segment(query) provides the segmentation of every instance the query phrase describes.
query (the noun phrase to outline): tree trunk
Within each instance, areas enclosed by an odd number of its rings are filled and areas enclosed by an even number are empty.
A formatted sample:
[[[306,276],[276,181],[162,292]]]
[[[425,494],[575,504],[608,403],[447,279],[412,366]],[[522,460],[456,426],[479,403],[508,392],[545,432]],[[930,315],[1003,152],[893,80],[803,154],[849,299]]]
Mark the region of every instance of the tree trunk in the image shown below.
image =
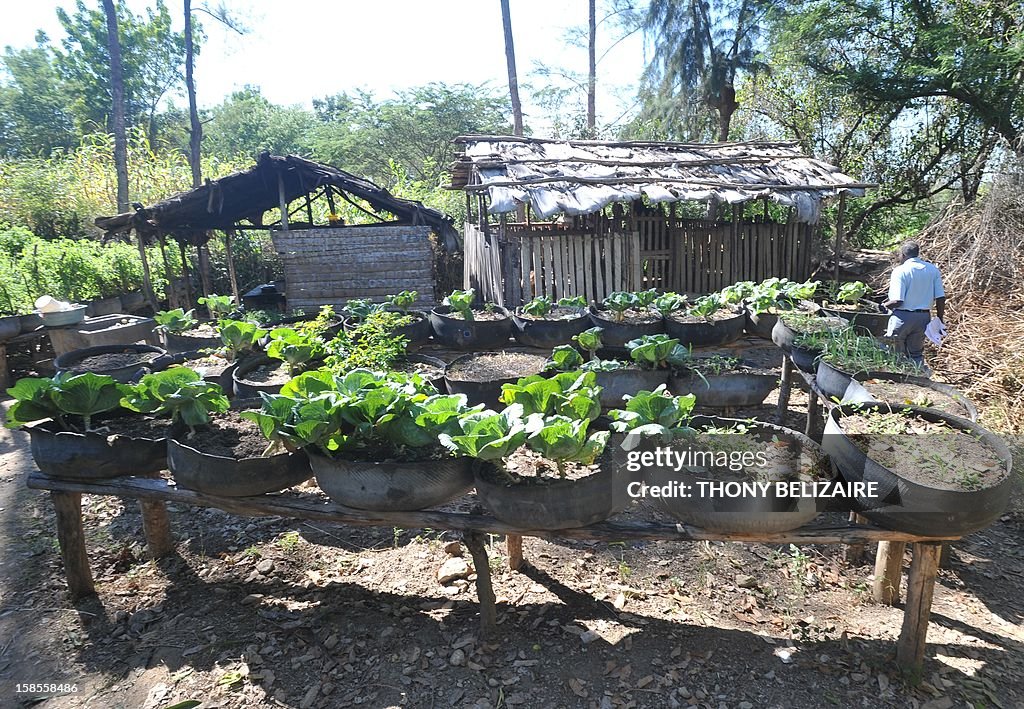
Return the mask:
[[[589,0],[589,8],[588,81],[587,124],[588,138],[596,139],[596,0]]]
[[[114,152],[117,186],[117,207],[119,213],[128,212],[129,206],[126,133],[123,71],[116,10],[113,0],[103,0],[103,6],[106,17],[110,63],[110,72],[114,141]]]
[[[196,90],[194,78],[194,54],[192,21],[191,0],[184,0],[185,73],[185,77],[189,106],[190,129],[189,152],[189,161],[191,169],[193,188],[202,185],[201,162],[201,155],[200,151],[203,132],[197,106]]]
[[[719,127],[718,142],[728,142],[732,117],[739,105],[735,98],[735,89],[731,85],[727,85],[722,88],[721,97],[717,106]]]
[[[514,135],[523,136],[523,120],[522,109],[519,94],[515,55],[509,5],[509,0],[500,0],[501,6],[507,67],[511,102],[512,106],[514,125],[513,129]]]

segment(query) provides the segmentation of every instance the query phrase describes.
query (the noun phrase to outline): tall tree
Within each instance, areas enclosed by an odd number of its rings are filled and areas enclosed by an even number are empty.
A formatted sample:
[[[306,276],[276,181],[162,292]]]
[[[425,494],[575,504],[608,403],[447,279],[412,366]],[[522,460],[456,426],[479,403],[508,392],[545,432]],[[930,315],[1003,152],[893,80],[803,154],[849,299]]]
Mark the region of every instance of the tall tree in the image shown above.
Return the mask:
[[[1,152],[10,157],[48,155],[55,149],[73,147],[77,142],[72,118],[67,108],[67,98],[56,68],[54,55],[46,35],[41,31],[36,34],[36,46],[20,49],[7,48],[0,62],[8,77],[3,88],[0,108],[6,127]]]
[[[596,36],[597,31],[596,8],[596,0],[589,0],[588,46],[587,128],[591,138],[596,137]]]
[[[189,107],[190,132],[189,137],[189,160],[192,176],[193,187],[199,187],[202,183],[201,152],[202,134],[202,123],[199,116],[194,75],[194,58],[195,54],[193,32],[193,24],[191,0],[184,0],[184,35],[185,57],[185,81]]]
[[[519,94],[518,81],[513,36],[509,5],[509,0],[500,0],[502,16],[504,39],[510,97],[513,114],[513,127],[514,135],[523,136],[523,120],[522,107]]]
[[[807,64],[865,102],[880,104],[950,99],[1005,140],[1006,144],[1024,154],[1024,4],[1021,0],[950,0],[943,2],[922,2],[918,0],[866,0],[854,4],[837,0],[806,0],[794,4],[787,14],[787,29],[793,36],[792,46],[798,49]]]
[[[113,113],[114,153],[117,187],[117,207],[119,212],[126,212],[129,207],[127,159],[127,147],[125,117],[124,79],[121,58],[121,48],[118,27],[117,13],[113,0],[103,0],[103,7],[105,11],[110,63],[109,71]]]
[[[646,84],[644,113],[649,118],[660,122],[670,137],[704,137],[710,121],[720,142],[728,140],[733,116],[739,105],[736,96],[737,76],[744,72],[756,72],[765,66],[757,59],[756,46],[766,12],[773,0],[651,0],[645,20],[645,30],[654,43],[654,58],[647,67],[644,78]]]

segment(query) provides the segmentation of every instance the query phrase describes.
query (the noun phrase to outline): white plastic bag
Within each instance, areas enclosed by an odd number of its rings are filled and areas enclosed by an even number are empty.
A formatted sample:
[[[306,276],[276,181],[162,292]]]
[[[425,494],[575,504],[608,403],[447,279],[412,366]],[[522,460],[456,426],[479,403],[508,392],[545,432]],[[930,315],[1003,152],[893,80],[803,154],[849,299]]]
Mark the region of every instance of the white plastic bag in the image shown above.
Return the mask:
[[[938,346],[940,346],[943,339],[947,334],[947,329],[943,322],[937,317],[933,317],[927,326],[925,332],[926,337],[933,343]]]

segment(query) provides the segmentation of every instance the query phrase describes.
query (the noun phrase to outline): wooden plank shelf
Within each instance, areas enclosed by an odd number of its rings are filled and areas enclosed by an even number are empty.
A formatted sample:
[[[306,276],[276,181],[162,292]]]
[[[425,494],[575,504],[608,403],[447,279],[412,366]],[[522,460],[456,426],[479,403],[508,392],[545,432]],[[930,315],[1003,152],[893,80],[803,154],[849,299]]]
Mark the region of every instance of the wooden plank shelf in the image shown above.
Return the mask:
[[[244,516],[272,516],[333,522],[350,525],[453,530],[461,532],[476,567],[482,636],[489,637],[496,632],[496,610],[484,534],[504,534],[509,548],[509,564],[514,570],[523,564],[521,537],[619,542],[629,540],[758,542],[772,544],[859,544],[877,542],[888,551],[911,544],[914,554],[903,626],[897,649],[898,666],[912,677],[920,677],[925,650],[925,638],[937,569],[938,550],[942,541],[958,537],[923,537],[853,522],[842,525],[814,524],[787,532],[753,535],[715,533],[688,525],[647,520],[609,521],[583,528],[552,531],[514,528],[483,512],[467,497],[458,502],[472,511],[371,512],[338,505],[317,492],[293,490],[278,494],[243,498],[216,497],[181,488],[166,479],[126,477],[91,481],[52,478],[37,471],[28,476],[28,488],[50,491],[57,515],[58,535],[69,589],[74,599],[95,593],[86,547],[81,514],[82,494],[125,497],[139,500],[143,513],[144,531],[151,556],[160,557],[174,549],[166,508],[166,502],[217,509]],[[883,568],[896,569],[895,596],[899,597],[898,564],[888,558]],[[892,581],[879,584],[886,590],[887,602],[894,603]]]

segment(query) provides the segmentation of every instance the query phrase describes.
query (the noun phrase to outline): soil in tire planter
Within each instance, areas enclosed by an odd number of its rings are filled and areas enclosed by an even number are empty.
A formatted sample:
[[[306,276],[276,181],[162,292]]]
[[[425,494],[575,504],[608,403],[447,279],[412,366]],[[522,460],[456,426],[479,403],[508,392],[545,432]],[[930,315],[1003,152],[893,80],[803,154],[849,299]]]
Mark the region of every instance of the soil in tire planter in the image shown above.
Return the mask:
[[[578,308],[556,307],[549,312],[546,316],[534,316],[526,314],[520,311],[515,314],[520,320],[535,322],[551,322],[566,321],[584,317],[586,316],[586,312]]]
[[[162,356],[159,352],[144,352],[126,351],[98,354],[87,357],[74,364],[69,370],[75,373],[94,372],[102,372],[130,367],[135,365],[142,366]]]
[[[507,319],[506,315],[499,311],[494,311],[480,310],[472,309],[473,321],[498,321]],[[444,314],[444,316],[450,318],[458,320],[463,320],[462,313],[453,310]]]
[[[94,428],[100,428],[102,433],[108,436],[118,435],[135,438],[158,440],[169,436],[173,430],[169,419],[154,418],[136,414],[132,415],[118,416],[103,420],[101,423],[93,422]]]
[[[232,364],[221,357],[211,356],[206,356],[193,359],[184,360],[180,366],[203,372],[209,376],[214,376],[220,374]]]
[[[711,480],[780,482],[797,480],[804,476],[816,479],[828,477],[829,469],[822,459],[817,466],[804,470],[809,455],[798,445],[799,455],[794,457],[793,442],[788,440],[774,441],[764,441],[739,431],[719,433],[708,433],[698,432],[690,444],[694,450],[712,452],[715,458],[731,456],[738,460],[744,457],[753,461],[758,454],[763,454],[763,459],[756,459],[755,464],[736,469],[731,464],[721,465],[717,459],[712,466],[689,468],[697,477]]]
[[[192,438],[182,438],[181,442],[203,453],[237,459],[260,457],[269,444],[262,434],[257,424],[241,417],[238,411],[227,411],[214,417],[208,426],[198,429]]]
[[[239,378],[246,382],[262,385],[282,385],[290,380],[292,376],[289,371],[287,363],[274,360],[249,371]]]
[[[670,314],[666,317],[676,322],[683,324],[695,324],[728,320],[736,317],[738,314],[727,309],[721,309],[706,317],[701,317],[689,315],[678,311]]]
[[[874,412],[873,413],[844,415],[840,420],[842,430],[858,449],[873,460],[899,476],[920,485],[937,489],[955,491],[973,491],[995,486],[1007,476],[1007,472],[997,453],[972,434],[952,427],[943,422],[933,422],[914,416],[908,416],[898,413]]]
[[[967,413],[966,407],[949,395],[931,388],[922,386],[909,382],[902,382],[874,379],[868,379],[859,383],[873,396],[884,402],[931,408],[956,416],[966,417]]]
[[[205,339],[208,338],[219,338],[219,332],[216,325],[212,323],[203,323],[194,328],[183,332],[173,334],[183,337]]]
[[[658,322],[662,319],[661,315],[646,309],[640,309],[630,308],[622,313],[622,320],[617,320],[615,312],[607,310],[598,310],[595,315],[600,319],[608,321],[618,325],[647,325]]]
[[[408,374],[417,374],[422,378],[428,381],[433,381],[441,378],[444,374],[444,368],[425,362],[416,362],[405,360],[400,360],[391,364],[389,368],[393,371]]]
[[[486,353],[457,363],[447,371],[448,378],[456,381],[483,382],[524,377],[540,373],[546,360],[544,356],[526,353],[512,352],[502,352],[500,353]]]
[[[568,462],[564,464],[565,476],[560,476],[555,462],[545,458],[540,454],[526,447],[520,447],[507,458],[504,472],[498,466],[483,469],[482,474],[485,479],[492,483],[509,487],[520,485],[530,485],[535,486],[548,485],[565,480],[579,480],[599,471],[599,465],[584,465],[574,462]]]

